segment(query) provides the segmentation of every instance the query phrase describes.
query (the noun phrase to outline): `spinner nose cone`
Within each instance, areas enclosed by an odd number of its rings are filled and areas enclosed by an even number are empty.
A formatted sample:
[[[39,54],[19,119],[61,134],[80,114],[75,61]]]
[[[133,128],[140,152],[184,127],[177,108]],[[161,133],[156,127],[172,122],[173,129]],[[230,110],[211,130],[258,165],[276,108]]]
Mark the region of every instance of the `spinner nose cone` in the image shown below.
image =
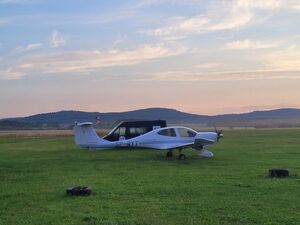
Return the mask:
[[[223,134],[221,129],[217,134],[217,141],[218,143],[219,139],[223,137]]]

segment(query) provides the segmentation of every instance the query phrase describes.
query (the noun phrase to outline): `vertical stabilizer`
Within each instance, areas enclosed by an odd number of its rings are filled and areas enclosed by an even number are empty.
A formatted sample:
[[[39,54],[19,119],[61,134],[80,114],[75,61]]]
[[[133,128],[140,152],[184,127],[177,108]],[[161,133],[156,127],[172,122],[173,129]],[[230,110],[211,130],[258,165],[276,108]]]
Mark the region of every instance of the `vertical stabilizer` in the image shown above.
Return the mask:
[[[74,130],[74,139],[76,144],[81,146],[82,147],[93,148],[97,148],[102,149],[109,148],[113,147],[113,143],[103,139],[99,137],[95,131],[92,126],[94,124],[89,122],[85,122],[83,123],[75,123]]]

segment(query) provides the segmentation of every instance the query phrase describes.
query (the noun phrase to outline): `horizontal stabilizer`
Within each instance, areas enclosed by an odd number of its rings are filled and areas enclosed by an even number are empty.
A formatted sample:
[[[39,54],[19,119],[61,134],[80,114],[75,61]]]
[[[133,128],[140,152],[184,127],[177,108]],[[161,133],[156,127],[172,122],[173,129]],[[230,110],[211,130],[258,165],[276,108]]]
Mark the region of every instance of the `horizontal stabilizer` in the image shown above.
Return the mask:
[[[91,122],[85,122],[79,123],[75,122],[75,125],[78,126],[91,126],[94,124]]]

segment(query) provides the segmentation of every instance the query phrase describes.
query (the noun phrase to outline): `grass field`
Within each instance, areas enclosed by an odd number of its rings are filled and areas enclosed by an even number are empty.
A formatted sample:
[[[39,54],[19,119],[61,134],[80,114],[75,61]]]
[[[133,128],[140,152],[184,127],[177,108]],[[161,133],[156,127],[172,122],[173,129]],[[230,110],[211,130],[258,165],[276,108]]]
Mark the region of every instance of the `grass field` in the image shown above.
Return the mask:
[[[165,158],[165,152],[149,150],[116,150],[93,152],[76,147],[71,137],[0,137],[0,225],[18,225],[35,224],[39,225],[56,224],[72,224],[77,225],[112,224],[231,224],[299,224],[300,218],[300,129],[290,129],[288,130],[250,130],[224,131],[224,137],[219,144],[210,148],[214,153],[214,158],[208,159],[199,158],[196,151],[191,149],[185,151],[187,157],[187,161],[178,161],[176,157],[170,160]],[[75,185],[90,185],[95,193],[88,197],[71,197],[65,195],[65,188]],[[271,179],[265,177],[269,168],[289,168],[292,177],[284,179]]]

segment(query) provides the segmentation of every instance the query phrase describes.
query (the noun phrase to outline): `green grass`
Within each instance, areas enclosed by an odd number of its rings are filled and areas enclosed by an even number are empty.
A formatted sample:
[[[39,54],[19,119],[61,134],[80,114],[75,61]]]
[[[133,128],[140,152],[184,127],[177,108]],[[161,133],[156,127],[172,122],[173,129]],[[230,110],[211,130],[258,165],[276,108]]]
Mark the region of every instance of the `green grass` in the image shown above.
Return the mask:
[[[224,131],[224,137],[220,143],[209,148],[214,152],[214,158],[210,159],[199,158],[195,150],[189,149],[185,151],[187,161],[177,161],[177,153],[172,160],[165,158],[165,152],[149,150],[116,150],[93,152],[75,146],[71,137],[7,138],[0,138],[0,225],[18,225],[35,224],[39,225],[56,224],[90,225],[97,224],[181,224],[300,224],[300,129],[289,130],[252,130]],[[75,185],[90,185],[95,193],[88,197],[71,197],[65,195],[65,188]],[[292,177],[284,179],[271,179],[265,177],[269,168],[289,168]]]

